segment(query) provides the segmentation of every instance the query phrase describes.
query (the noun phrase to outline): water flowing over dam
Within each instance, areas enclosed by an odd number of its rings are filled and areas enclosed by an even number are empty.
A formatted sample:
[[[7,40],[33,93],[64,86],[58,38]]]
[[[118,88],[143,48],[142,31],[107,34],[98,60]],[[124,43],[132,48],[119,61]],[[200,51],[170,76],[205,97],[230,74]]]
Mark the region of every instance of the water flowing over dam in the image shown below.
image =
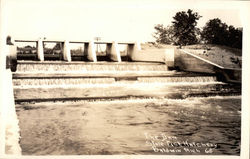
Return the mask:
[[[20,142],[23,155],[77,155],[134,154],[173,155],[177,154],[190,155],[239,155],[240,151],[241,95],[241,86],[219,81],[215,74],[206,74],[169,70],[165,64],[144,62],[99,62],[95,63],[83,62],[43,61],[45,62],[18,61],[17,71],[13,73],[13,86],[21,137]],[[169,143],[180,143],[180,146],[174,146]],[[154,136],[160,136],[161,140]]]
[[[27,155],[155,155],[240,155],[241,131],[241,69],[227,68],[194,54],[189,51],[175,48],[163,49],[142,49],[138,42],[94,41],[78,41],[37,39],[39,40],[15,40],[15,43],[32,43],[32,45],[17,44],[8,46],[9,51],[6,58],[6,95],[11,101],[4,99],[7,106],[3,108],[6,119],[6,135],[5,150],[6,154]],[[98,53],[98,45],[105,45],[106,50]],[[73,50],[70,46],[74,44],[79,46]],[[123,45],[124,50],[119,50],[119,45]]]

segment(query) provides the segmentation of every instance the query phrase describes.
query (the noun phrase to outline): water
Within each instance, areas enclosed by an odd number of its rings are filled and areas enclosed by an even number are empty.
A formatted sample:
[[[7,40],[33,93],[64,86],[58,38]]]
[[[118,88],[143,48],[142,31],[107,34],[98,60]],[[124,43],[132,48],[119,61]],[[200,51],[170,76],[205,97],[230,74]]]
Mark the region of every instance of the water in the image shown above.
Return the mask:
[[[240,155],[241,91],[241,86],[218,82],[215,76],[172,71],[168,70],[166,66],[161,64],[125,63],[120,64],[112,63],[76,63],[56,62],[52,64],[46,63],[27,63],[19,64],[13,80],[14,88],[14,95],[16,102],[16,111],[18,116],[21,133],[20,145],[23,155],[103,155],[107,154],[118,155],[126,154],[147,155]],[[75,75],[82,73],[81,78]]]
[[[147,82],[151,83],[152,82],[157,83],[161,82],[159,83],[166,82],[170,83],[183,82],[197,82],[195,83],[200,82],[217,82],[217,80],[215,76],[197,76],[195,77],[159,77],[155,78],[157,77],[147,78],[139,78],[138,80],[141,82]]]
[[[13,79],[13,82],[14,86],[23,86],[21,87],[30,86],[41,86],[39,87],[48,86],[54,86],[59,85],[62,87],[65,85],[76,85],[107,84],[117,83],[120,84],[131,84],[131,81],[135,81],[132,83],[136,84],[145,83],[166,83],[170,84],[183,83],[188,83],[193,82],[197,84],[198,83],[211,83],[216,84],[214,83],[219,83],[221,82],[217,82],[216,77],[212,76],[206,77],[207,76],[201,77],[197,76],[199,77],[134,77],[129,81],[129,77],[125,77],[111,78],[113,77],[105,78],[87,78],[81,77],[83,78],[50,78],[38,79],[34,78],[26,79]],[[119,82],[119,81],[123,81],[124,82]],[[121,79],[125,78],[125,80]]]
[[[120,97],[132,97],[130,96],[139,97],[147,97],[164,98],[179,99],[183,99],[187,97],[197,96],[201,96],[205,97],[208,96],[223,95],[221,96],[230,95],[240,95],[240,87],[235,87],[229,84],[203,83],[200,84],[196,83],[168,83],[164,84],[160,83],[157,84],[153,83],[142,83],[132,82],[118,83],[111,84],[105,84],[69,85],[65,85],[41,86],[24,86],[16,87],[14,90],[15,100],[26,99],[48,99],[65,98],[63,99],[72,98],[83,98]]]
[[[20,79],[15,79],[13,80],[13,84],[16,86],[23,86],[21,87],[30,86],[40,86],[40,87],[52,85],[76,85],[93,84],[98,84],[105,83],[107,84],[116,82],[114,78],[54,78],[52,79],[24,79],[26,80]]]
[[[130,154],[145,155],[149,154],[158,155],[173,155],[177,154],[190,155],[239,155],[240,149],[240,136],[241,96],[228,96],[226,97],[192,98],[181,99],[132,99],[109,101],[99,101],[92,102],[90,101],[34,103],[23,103],[16,106],[17,113],[19,118],[21,133],[22,137],[20,143],[23,155],[94,155],[117,154]],[[201,142],[205,143],[209,142],[217,146],[213,148],[211,153],[205,152],[205,148],[198,148],[199,152],[185,152],[183,147],[179,148],[182,152],[155,152],[152,147],[148,143],[155,140],[145,138],[145,133],[151,136],[161,135],[163,134],[167,137],[175,137],[174,141],[180,141]],[[175,149],[169,145],[168,149]]]
[[[22,102],[16,105],[16,109],[19,120],[19,124],[21,132],[21,138],[20,143],[23,155],[99,155],[110,154],[165,155],[174,155],[178,154],[185,155],[239,155],[240,151],[241,96],[240,95],[240,86],[214,82],[192,83],[180,82],[164,83],[142,83],[134,82],[130,83],[128,82],[117,82],[114,84],[94,84],[90,86],[78,85],[73,86],[65,85],[65,88],[57,87],[44,87],[14,89],[16,99],[37,98],[54,98],[52,99],[65,98],[62,102]],[[212,148],[212,152],[206,147],[196,148],[199,150],[194,152],[192,147],[186,147],[158,146],[157,149],[148,143],[160,141],[149,139],[144,135],[151,136],[162,135],[176,138],[170,142],[182,142],[211,143],[217,146]],[[159,152],[163,148],[174,151],[176,152]],[[91,99],[77,99],[83,97],[99,97]],[[118,96],[116,95],[125,97],[118,99],[113,97]],[[102,97],[111,97],[108,99],[102,99]],[[74,98],[76,99],[65,100],[68,98]],[[234,93],[239,94],[231,96]]]
[[[165,65],[161,64],[154,63],[156,64],[136,63],[125,63],[127,62],[119,63],[103,63],[105,64],[99,63],[92,63],[76,62],[72,63],[62,62],[52,62],[48,63],[44,62],[43,63],[39,62],[34,62],[32,63],[21,63],[17,65],[17,72],[66,72],[83,71],[81,72],[88,71],[138,71],[167,71],[168,69],[169,68]]]

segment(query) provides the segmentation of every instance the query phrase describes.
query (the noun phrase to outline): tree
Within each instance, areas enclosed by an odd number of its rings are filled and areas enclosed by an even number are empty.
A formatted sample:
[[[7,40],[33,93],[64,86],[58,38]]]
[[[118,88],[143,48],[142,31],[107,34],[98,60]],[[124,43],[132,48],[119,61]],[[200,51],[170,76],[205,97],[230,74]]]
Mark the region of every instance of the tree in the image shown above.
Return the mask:
[[[187,12],[183,11],[181,12],[177,12],[175,16],[173,17],[174,21],[172,22],[173,24],[173,29],[174,35],[176,38],[177,39],[176,42],[177,45],[186,45],[195,44],[198,42],[197,35],[197,31],[199,31],[200,30],[196,27],[197,23],[197,19],[198,20],[202,17],[196,12],[193,13],[192,9],[191,11],[189,8]]]
[[[241,49],[242,47],[242,31],[240,29],[236,28],[234,28],[234,27],[230,25],[228,29],[228,44],[227,44],[228,46]]]
[[[32,47],[33,46],[27,45],[23,48],[26,48],[31,49]]]
[[[213,44],[230,46],[231,47],[242,48],[242,31],[239,29],[234,28],[233,26],[229,26],[225,23],[224,23],[218,18],[214,18],[216,19],[212,19],[207,22],[201,33],[201,37],[204,42],[208,44]]]
[[[205,43],[213,44],[224,45],[226,44],[226,40],[228,35],[227,30],[228,26],[224,23],[223,24],[219,18],[214,18],[216,19],[208,20],[210,21],[206,23],[205,27],[203,27],[203,32],[202,30],[201,36]]]
[[[153,28],[157,31],[153,34],[153,36],[156,40],[157,43],[166,44],[171,44],[175,43],[175,39],[173,30],[173,26],[170,26],[164,27],[163,24],[158,24]]]
[[[54,45],[53,50],[61,50],[62,48],[62,43],[58,42],[57,42],[55,46]]]

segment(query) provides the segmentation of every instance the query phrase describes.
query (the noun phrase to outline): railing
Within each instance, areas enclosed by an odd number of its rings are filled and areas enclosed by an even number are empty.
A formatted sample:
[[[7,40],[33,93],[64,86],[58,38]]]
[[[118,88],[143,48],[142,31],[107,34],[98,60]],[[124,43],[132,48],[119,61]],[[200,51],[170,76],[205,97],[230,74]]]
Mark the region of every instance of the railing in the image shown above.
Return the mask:
[[[87,57],[88,60],[93,62],[97,62],[96,47],[95,43],[96,44],[105,44],[106,46],[106,53],[108,57],[109,57],[111,61],[120,62],[122,61],[118,45],[127,45],[127,54],[129,59],[133,61],[133,58],[138,50],[141,50],[140,44],[136,42],[120,42],[112,41],[114,42],[106,41],[79,41],[59,40],[44,40],[40,39],[38,40],[13,40],[16,42],[35,42],[37,51],[36,53],[39,61],[44,61],[44,48],[43,43],[46,42],[62,43],[63,49],[62,48],[63,60],[70,62],[71,61],[72,61],[70,50],[70,44],[73,43],[77,43],[84,44],[84,54],[88,56]]]

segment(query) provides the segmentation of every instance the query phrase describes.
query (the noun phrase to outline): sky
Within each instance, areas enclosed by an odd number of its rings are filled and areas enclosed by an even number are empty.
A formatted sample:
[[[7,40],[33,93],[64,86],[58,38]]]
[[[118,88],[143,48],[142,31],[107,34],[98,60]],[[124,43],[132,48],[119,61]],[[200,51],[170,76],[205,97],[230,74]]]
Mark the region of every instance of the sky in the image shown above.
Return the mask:
[[[190,9],[202,16],[198,22],[198,27],[203,27],[209,19],[218,18],[229,25],[232,25],[236,27],[242,27],[242,18],[240,10],[242,5],[236,2],[220,1],[221,2],[213,1],[199,1],[195,0],[187,1],[146,0],[142,1],[138,0],[116,1],[108,0],[104,1],[90,0],[3,0],[4,14],[7,31],[7,34],[12,36],[15,39],[36,39],[46,37],[47,39],[70,40],[80,40],[84,41],[93,39],[95,37],[100,37],[105,41],[138,41],[143,42],[156,40],[152,36],[155,24],[164,24],[164,26],[170,25],[173,19],[172,17],[179,11],[186,11]]]

